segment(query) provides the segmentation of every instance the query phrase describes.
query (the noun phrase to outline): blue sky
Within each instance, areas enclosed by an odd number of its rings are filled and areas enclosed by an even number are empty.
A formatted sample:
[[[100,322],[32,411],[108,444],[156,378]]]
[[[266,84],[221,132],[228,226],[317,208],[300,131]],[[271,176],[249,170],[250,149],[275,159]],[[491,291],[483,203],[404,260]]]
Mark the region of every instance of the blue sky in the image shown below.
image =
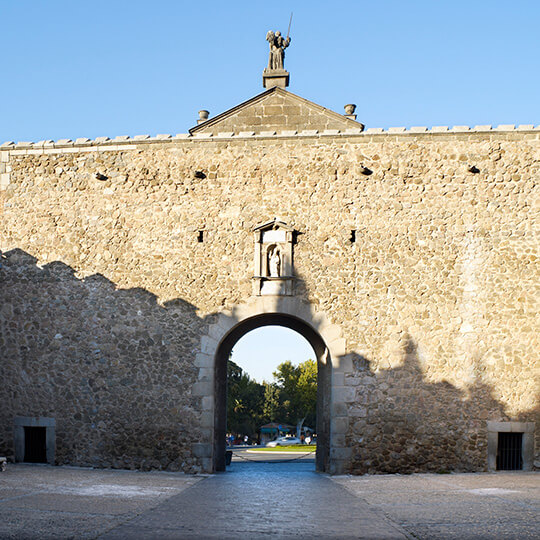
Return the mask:
[[[266,32],[270,29],[286,33],[291,10],[294,14],[285,67],[291,72],[290,91],[342,113],[344,103],[356,102],[359,119],[368,127],[497,124],[540,124],[540,3],[536,0],[369,1],[318,1],[264,2],[97,0],[90,2],[67,0],[0,0],[2,66],[0,72],[0,140],[36,141],[47,139],[167,133],[184,133],[195,124],[198,109],[206,108],[213,116],[263,91],[261,73],[267,62]]]
[[[295,331],[287,328],[276,326],[268,326],[256,329],[243,336],[236,344],[233,349],[231,359],[254,379],[261,384],[265,379],[268,383],[273,381],[273,373],[279,364],[289,360],[295,365],[309,359],[315,359],[315,354],[308,341]]]

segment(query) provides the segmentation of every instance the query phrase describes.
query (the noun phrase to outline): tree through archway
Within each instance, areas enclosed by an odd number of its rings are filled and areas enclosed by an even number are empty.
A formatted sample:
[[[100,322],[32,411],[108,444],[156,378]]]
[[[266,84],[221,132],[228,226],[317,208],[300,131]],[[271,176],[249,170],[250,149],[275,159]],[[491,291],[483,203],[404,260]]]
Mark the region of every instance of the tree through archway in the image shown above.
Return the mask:
[[[258,328],[273,326],[285,327],[295,331],[308,342],[314,353],[317,370],[317,376],[316,423],[315,428],[318,438],[316,457],[316,468],[320,471],[326,470],[328,461],[329,433],[330,373],[331,368],[328,350],[321,336],[307,323],[290,315],[278,313],[267,313],[244,320],[228,332],[217,348],[215,360],[215,411],[214,470],[219,471],[225,470],[225,458],[227,427],[227,367],[233,348],[243,336]],[[284,374],[288,378],[293,379],[291,372],[286,368]],[[285,381],[281,382],[285,387]],[[291,363],[290,367],[295,368]]]
[[[265,444],[280,436],[286,435],[299,438],[304,444],[306,437],[309,443],[316,431],[317,375],[317,364],[315,352],[307,340],[298,332],[282,326],[264,326],[250,331],[236,342],[228,362],[227,427],[229,440],[235,442],[244,441],[250,444]]]

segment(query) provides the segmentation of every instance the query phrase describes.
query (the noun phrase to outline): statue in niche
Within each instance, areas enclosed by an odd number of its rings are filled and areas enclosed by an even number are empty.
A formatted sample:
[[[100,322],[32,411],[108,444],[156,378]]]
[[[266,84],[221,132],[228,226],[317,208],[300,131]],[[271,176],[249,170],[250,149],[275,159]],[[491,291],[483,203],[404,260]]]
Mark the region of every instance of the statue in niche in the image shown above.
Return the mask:
[[[275,32],[269,31],[266,36],[266,39],[269,43],[270,47],[269,60],[267,70],[284,70],[284,64],[285,48],[289,46],[291,40],[290,36],[284,39],[279,31]]]
[[[280,277],[281,269],[281,259],[279,249],[276,245],[272,250],[269,251],[268,257],[268,261],[269,277]]]

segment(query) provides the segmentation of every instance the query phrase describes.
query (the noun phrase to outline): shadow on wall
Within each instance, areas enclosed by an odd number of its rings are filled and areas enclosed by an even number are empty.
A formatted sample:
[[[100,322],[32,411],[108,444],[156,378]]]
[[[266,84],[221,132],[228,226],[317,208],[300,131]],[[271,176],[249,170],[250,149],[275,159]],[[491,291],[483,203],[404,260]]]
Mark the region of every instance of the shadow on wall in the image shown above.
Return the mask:
[[[216,320],[217,314],[199,318],[194,305],[179,299],[159,304],[155,295],[141,288],[121,289],[98,273],[80,280],[72,268],[58,261],[39,267],[34,257],[19,249],[6,252],[0,272],[0,349],[3,383],[0,388],[0,455],[13,456],[13,425],[15,416],[52,417],[56,419],[56,463],[101,467],[202,471],[201,460],[194,450],[198,443],[208,442],[200,424],[204,398],[191,394],[200,374],[194,360],[202,337]],[[338,361],[350,363],[345,378],[343,406],[348,409],[337,414],[348,417],[346,434],[334,435],[333,445],[348,449],[351,473],[458,470],[485,470],[487,450],[487,420],[538,421],[539,407],[516,418],[507,417],[504,406],[493,397],[493,388],[478,380],[462,391],[446,382],[432,383],[424,379],[415,342],[406,337],[402,365],[375,373],[368,359],[350,353]]]
[[[487,420],[504,421],[539,422],[540,408],[525,412],[517,417],[511,417],[506,413],[504,405],[495,398],[492,386],[478,379],[462,390],[445,381],[428,383],[424,378],[417,345],[408,334],[403,341],[402,362],[398,367],[375,372],[370,369],[370,362],[361,356],[352,354],[353,372],[352,377],[359,380],[354,403],[349,404],[351,422],[347,445],[353,449],[351,468],[356,473],[399,473],[429,471],[435,472],[454,471],[486,471],[488,449]]]
[[[198,427],[202,398],[190,395],[199,372],[191,360],[199,343],[199,337],[206,323],[196,315],[194,306],[179,299],[159,305],[154,294],[139,288],[121,290],[99,273],[79,280],[72,268],[58,261],[38,267],[36,259],[23,251],[16,249],[6,253],[0,273],[0,355],[2,359],[3,383],[0,388],[0,454],[13,455],[13,416],[56,417],[56,463],[88,466],[196,471],[200,468],[191,447],[202,439]]]

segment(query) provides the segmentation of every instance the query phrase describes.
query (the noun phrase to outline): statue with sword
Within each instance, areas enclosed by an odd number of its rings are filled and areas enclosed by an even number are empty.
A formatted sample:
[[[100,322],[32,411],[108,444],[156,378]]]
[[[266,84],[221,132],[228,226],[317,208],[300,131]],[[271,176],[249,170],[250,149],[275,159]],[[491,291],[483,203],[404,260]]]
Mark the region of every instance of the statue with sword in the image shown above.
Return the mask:
[[[270,48],[269,59],[267,70],[284,70],[284,66],[285,48],[289,46],[291,39],[289,36],[292,19],[292,12],[286,39],[282,37],[279,31],[274,32],[269,30],[265,38],[269,43]]]

